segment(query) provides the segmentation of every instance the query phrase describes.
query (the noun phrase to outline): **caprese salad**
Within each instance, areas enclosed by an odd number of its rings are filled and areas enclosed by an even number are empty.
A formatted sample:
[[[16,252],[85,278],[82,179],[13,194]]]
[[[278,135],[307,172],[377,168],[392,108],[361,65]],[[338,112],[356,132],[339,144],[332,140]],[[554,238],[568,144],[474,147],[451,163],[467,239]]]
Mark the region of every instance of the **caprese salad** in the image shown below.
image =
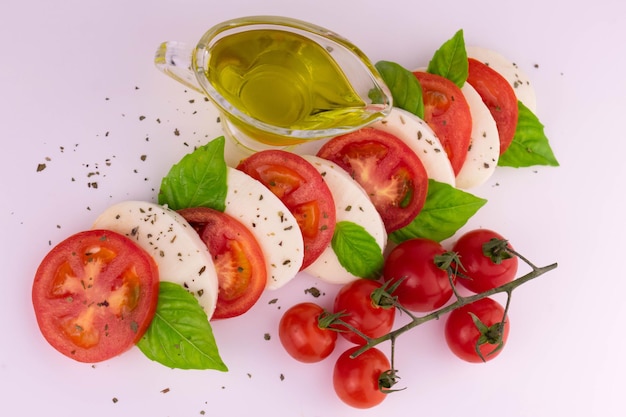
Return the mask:
[[[157,203],[127,200],[111,206],[95,219],[92,230],[79,232],[57,245],[41,262],[31,290],[37,321],[44,336],[55,349],[78,361],[95,362],[114,357],[136,344],[148,357],[170,367],[228,370],[221,360],[208,321],[240,316],[252,307],[264,291],[282,288],[303,271],[334,284],[343,284],[363,278],[378,278],[383,267],[386,244],[421,237],[440,241],[451,236],[487,202],[466,191],[484,183],[498,166],[558,165],[534,111],[536,98],[526,76],[513,64],[493,52],[478,48],[466,48],[461,30],[437,51],[427,68],[410,71],[385,60],[376,65],[392,92],[396,106],[386,118],[352,133],[319,141],[313,153],[310,147],[264,150],[245,157],[231,166],[226,165],[224,137],[217,138],[182,158],[163,178]]]

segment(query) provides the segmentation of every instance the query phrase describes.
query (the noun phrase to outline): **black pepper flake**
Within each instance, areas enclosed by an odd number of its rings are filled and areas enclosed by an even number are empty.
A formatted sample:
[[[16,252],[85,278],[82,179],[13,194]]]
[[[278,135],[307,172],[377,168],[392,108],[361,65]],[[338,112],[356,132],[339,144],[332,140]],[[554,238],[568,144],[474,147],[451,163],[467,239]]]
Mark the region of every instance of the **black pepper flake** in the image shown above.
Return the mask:
[[[199,272],[198,275],[202,275],[206,270],[206,266],[202,266],[202,267]]]
[[[143,154],[145,155],[141,155],[140,158],[141,161],[146,161],[147,157],[147,155]]]
[[[265,333],[264,336],[264,340],[269,341],[271,339],[271,335],[269,333]]]
[[[304,292],[306,294],[310,294],[314,297],[317,298],[322,294],[319,289],[315,287],[310,287],[312,288],[305,289]]]
[[[145,120],[146,116],[142,115],[140,115],[139,118],[140,122],[141,121]]]
[[[170,388],[165,388],[160,391],[160,392],[166,394],[164,393],[168,393],[170,390]]]
[[[41,163],[39,164],[38,164],[37,168],[37,172],[41,172],[42,171],[46,168],[46,164],[45,163]]]
[[[279,299],[275,298],[271,300],[267,303],[271,305],[272,304],[276,304],[278,300]]]
[[[113,403],[117,403],[119,401],[117,397],[113,397],[112,400]]]
[[[177,127],[174,131],[174,135],[176,136],[180,136],[180,132],[178,128]]]
[[[284,374],[281,373],[279,378],[280,378],[281,381],[284,381],[285,377]]]

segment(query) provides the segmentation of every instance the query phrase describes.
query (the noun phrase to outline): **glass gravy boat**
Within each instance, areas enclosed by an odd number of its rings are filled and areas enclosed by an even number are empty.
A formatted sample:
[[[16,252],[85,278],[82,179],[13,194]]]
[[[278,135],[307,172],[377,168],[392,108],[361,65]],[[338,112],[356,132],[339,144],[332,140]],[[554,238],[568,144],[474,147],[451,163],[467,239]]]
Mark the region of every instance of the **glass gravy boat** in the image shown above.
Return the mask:
[[[207,96],[220,110],[225,131],[236,140],[252,148],[256,145],[283,146],[298,144],[354,131],[386,116],[392,108],[391,93],[370,60],[354,45],[342,37],[326,29],[299,20],[275,16],[252,16],[225,21],[209,29],[202,37],[195,47],[179,42],[163,42],[157,50],[155,62],[158,69],[187,86]]]

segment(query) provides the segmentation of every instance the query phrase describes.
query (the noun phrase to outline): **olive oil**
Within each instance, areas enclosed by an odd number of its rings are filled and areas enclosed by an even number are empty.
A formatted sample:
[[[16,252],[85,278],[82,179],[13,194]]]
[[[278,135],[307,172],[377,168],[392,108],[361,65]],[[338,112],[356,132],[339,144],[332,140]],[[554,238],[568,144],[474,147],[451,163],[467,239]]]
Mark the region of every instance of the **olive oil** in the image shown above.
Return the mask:
[[[356,126],[364,123],[371,115],[362,99],[352,86],[327,49],[307,37],[283,30],[267,29],[257,29],[232,34],[217,41],[213,46],[206,74],[209,81],[224,98],[241,112],[266,124],[287,129],[308,130],[319,130],[337,127]]]

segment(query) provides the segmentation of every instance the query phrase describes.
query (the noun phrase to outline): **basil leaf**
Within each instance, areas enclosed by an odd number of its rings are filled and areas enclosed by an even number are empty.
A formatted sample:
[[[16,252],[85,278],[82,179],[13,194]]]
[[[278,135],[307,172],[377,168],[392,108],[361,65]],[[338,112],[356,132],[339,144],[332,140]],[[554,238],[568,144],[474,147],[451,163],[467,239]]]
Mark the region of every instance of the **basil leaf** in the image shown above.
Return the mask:
[[[418,237],[431,239],[439,242],[452,236],[488,201],[446,184],[429,179],[427,198],[424,207],[415,219],[407,226],[391,233],[389,237],[393,242],[398,243],[409,239]]]
[[[421,85],[413,73],[396,63],[388,61],[379,61],[374,65],[391,91],[394,106],[405,110],[423,119],[424,115],[424,108]]]
[[[336,223],[334,234],[331,241],[331,245],[340,263],[347,271],[356,276],[364,278],[377,278],[380,274],[383,264],[383,257],[381,249],[374,238],[362,226],[352,222],[346,221],[340,221]]]
[[[167,204],[169,208],[175,210],[192,207],[209,207],[223,212],[225,208],[225,201],[227,190],[227,170],[224,155],[225,138],[222,136],[197,149],[193,152],[184,156],[179,162],[172,167],[166,177],[162,179],[158,200],[160,204]]]
[[[162,281],[160,285],[159,295],[156,313],[149,327],[137,344],[138,348],[149,358],[171,368],[188,369],[213,369],[226,372],[228,369],[220,357],[208,318],[206,314],[194,296],[178,284]]]
[[[518,121],[513,141],[503,154],[499,156],[498,166],[518,167],[526,167],[538,165],[559,166],[548,140],[544,132],[544,127],[535,114],[525,106],[522,102],[518,101]]]
[[[436,51],[427,68],[427,72],[445,77],[453,82],[461,89],[468,77],[468,67],[469,67],[463,32],[463,30],[458,30],[452,38],[447,41]]]

